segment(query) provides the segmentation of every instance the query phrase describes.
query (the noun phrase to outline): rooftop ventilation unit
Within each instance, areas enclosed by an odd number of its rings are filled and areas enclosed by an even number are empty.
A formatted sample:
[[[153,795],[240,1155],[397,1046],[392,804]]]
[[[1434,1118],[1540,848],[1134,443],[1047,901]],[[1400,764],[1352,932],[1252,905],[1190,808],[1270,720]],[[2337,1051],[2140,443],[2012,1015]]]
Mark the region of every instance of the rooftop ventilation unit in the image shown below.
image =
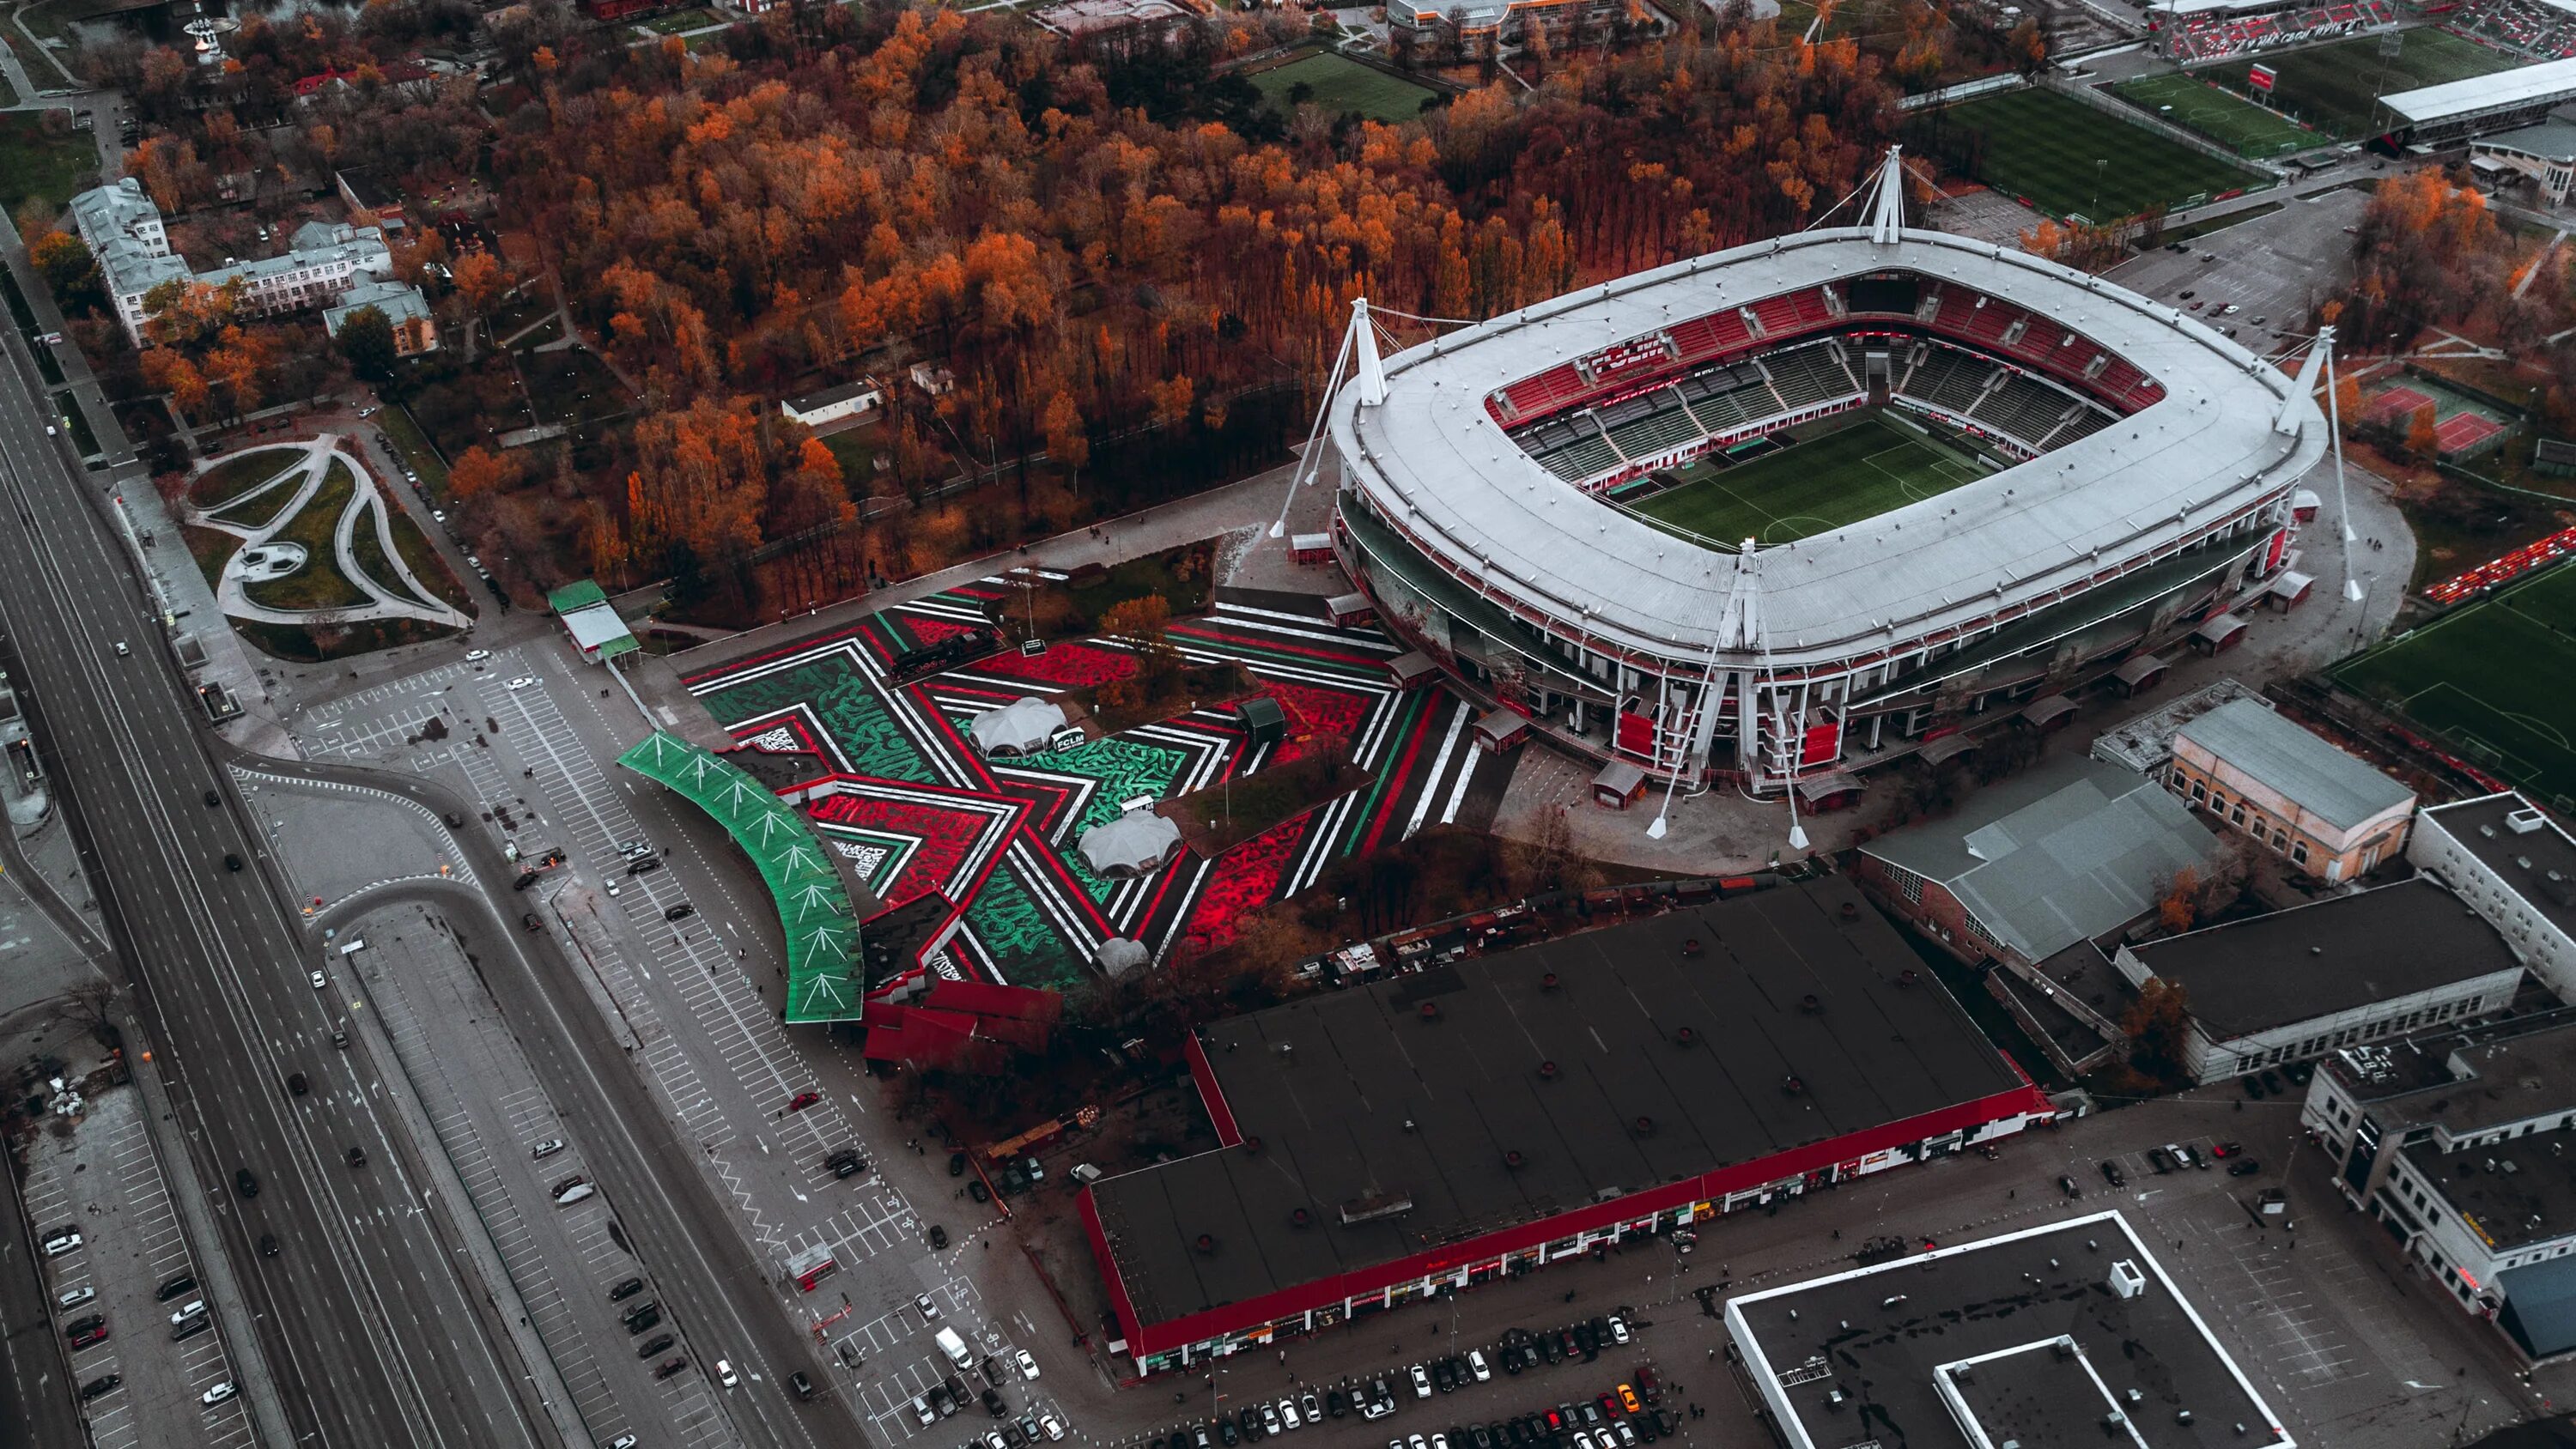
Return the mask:
[[[2105,1284],[2120,1299],[2134,1299],[2143,1294],[2146,1284],[2144,1275],[2133,1261],[2124,1259],[2113,1262]]]
[[[2507,826],[2517,834],[2527,834],[2541,829],[2547,822],[2546,814],[2536,807],[2527,806],[2511,812],[2505,818]]]

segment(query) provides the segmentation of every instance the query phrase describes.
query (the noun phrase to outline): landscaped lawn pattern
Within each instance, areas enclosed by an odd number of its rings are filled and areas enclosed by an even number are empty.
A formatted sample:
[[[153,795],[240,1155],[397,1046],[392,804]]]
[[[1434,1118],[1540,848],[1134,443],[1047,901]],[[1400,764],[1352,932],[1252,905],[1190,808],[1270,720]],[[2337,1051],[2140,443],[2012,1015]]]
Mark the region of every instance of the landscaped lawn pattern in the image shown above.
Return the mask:
[[[2576,568],[2562,564],[2486,599],[2464,605],[2335,669],[2337,682],[2407,716],[2427,731],[2445,739],[2463,756],[2564,810],[2576,809]]]
[[[2363,36],[2311,48],[2268,53],[2254,59],[2240,58],[2190,73],[2235,91],[2250,93],[2250,64],[2263,63],[2276,73],[2268,104],[2340,139],[2359,139],[2378,134],[2377,97],[2499,72],[2528,63],[2446,31],[2425,27],[2399,32],[2401,49],[2395,57],[2383,56],[2384,35]]]
[[[398,599],[426,606],[428,602],[405,584],[401,576],[387,558],[376,528],[376,511],[383,506],[379,499],[369,503],[358,519],[352,535],[352,554],[362,574],[387,593]]]
[[[51,111],[0,112],[0,208],[15,216],[28,201],[38,202],[49,217],[65,210],[72,195],[97,183],[97,153],[90,133],[74,129],[55,134],[45,121]]]
[[[1935,496],[1985,476],[1975,464],[1880,418],[1868,416],[1864,421],[1733,467],[1706,461],[1687,469],[1680,485],[1631,504],[1637,514],[1731,549],[1748,537],[1772,547],[1845,526]]]
[[[300,543],[307,550],[304,566],[284,578],[245,584],[242,592],[251,603],[278,610],[311,610],[352,607],[369,603],[371,598],[342,574],[336,561],[335,539],[339,518],[355,495],[355,477],[345,462],[335,457],[327,468],[323,481],[302,509],[268,543]]]
[[[852,773],[894,780],[933,780],[939,778],[892,717],[874,686],[847,659],[826,657],[709,692],[700,698],[717,721],[730,727],[802,702],[808,706],[843,754]]]
[[[2209,156],[2053,91],[2034,88],[1970,100],[1950,108],[1945,119],[1954,126],[1983,133],[1985,141],[1981,180],[2058,217],[2082,216],[2097,222],[2134,215],[2160,205],[2177,208],[2195,195],[2205,199],[2268,182],[2262,174]]]
[[[308,454],[301,448],[262,448],[234,454],[208,469],[190,482],[189,499],[201,508],[212,511],[305,461]]]
[[[2171,73],[2138,78],[2106,87],[2111,93],[2149,114],[2198,133],[2247,157],[2271,158],[2330,144],[2335,138],[2302,125],[2192,74]]]
[[[1383,122],[1400,122],[1418,117],[1423,103],[1437,94],[1429,88],[1388,74],[1339,54],[1319,53],[1247,77],[1272,105],[1284,114],[1294,110],[1288,97],[1290,89],[1301,82],[1312,88],[1311,102],[1329,116],[1353,112]]]

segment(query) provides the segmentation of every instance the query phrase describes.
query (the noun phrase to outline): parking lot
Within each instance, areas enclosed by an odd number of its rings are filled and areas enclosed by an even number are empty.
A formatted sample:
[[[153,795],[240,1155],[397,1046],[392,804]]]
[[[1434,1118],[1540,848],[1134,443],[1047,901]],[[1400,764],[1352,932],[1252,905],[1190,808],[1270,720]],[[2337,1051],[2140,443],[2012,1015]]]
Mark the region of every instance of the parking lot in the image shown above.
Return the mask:
[[[70,1355],[75,1382],[84,1386],[115,1380],[82,1403],[96,1449],[183,1443],[227,1446],[251,1444],[254,1430],[238,1396],[207,1406],[204,1395],[234,1381],[221,1333],[210,1324],[174,1341],[170,1315],[205,1296],[194,1285],[195,1270],[162,1172],[141,1118],[142,1097],[129,1085],[88,1099],[70,1132],[45,1131],[31,1138],[24,1189],[27,1210],[42,1242],[69,1228],[83,1241],[46,1258],[47,1293],[56,1301],[58,1331],[97,1317],[107,1337]],[[157,1290],[184,1281],[189,1285],[164,1296]],[[78,1302],[62,1307],[64,1296],[85,1293]]]
[[[2284,190],[2273,193],[2284,209],[2180,244],[2188,250],[2153,249],[2107,272],[2106,277],[2151,298],[2183,309],[2222,332],[2232,329],[2237,342],[2259,355],[2273,355],[2307,332],[2311,306],[2325,298],[2350,271],[2352,238],[2343,229],[2357,224],[2369,198],[2362,190],[2338,188],[2299,198]],[[2347,339],[2346,351],[2359,351],[2359,339]]]

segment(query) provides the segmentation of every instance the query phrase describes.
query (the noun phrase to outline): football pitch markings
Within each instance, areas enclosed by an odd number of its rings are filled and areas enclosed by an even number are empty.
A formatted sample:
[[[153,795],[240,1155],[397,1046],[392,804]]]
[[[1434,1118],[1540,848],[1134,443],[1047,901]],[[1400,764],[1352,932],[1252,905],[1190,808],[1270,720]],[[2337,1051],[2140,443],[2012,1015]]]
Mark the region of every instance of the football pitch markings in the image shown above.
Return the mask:
[[[2563,807],[2576,801],[2576,745],[2567,722],[2576,719],[2576,692],[2566,685],[2576,672],[2576,594],[2576,569],[2560,566],[2484,600],[2457,609],[2334,670],[2338,681],[2395,709],[2428,733],[2448,740],[2460,755]]]
[[[1983,476],[1981,470],[1925,441],[1910,437],[1875,416],[1733,467],[1697,464],[1678,485],[1631,505],[1641,516],[1724,547],[1750,536],[1766,546],[1789,543],[1938,496]]]

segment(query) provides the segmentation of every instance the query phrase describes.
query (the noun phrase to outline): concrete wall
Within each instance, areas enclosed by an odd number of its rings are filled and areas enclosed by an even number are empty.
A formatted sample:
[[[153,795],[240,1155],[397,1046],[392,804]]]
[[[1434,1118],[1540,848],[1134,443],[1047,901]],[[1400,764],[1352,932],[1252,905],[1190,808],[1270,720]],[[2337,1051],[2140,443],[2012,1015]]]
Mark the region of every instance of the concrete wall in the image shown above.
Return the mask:
[[[2535,976],[2561,998],[2576,997],[2576,940],[2527,901],[2513,884],[2490,868],[2447,830],[2439,816],[2427,813],[2419,820],[2406,854],[2410,863],[2441,881],[2499,931]]]

